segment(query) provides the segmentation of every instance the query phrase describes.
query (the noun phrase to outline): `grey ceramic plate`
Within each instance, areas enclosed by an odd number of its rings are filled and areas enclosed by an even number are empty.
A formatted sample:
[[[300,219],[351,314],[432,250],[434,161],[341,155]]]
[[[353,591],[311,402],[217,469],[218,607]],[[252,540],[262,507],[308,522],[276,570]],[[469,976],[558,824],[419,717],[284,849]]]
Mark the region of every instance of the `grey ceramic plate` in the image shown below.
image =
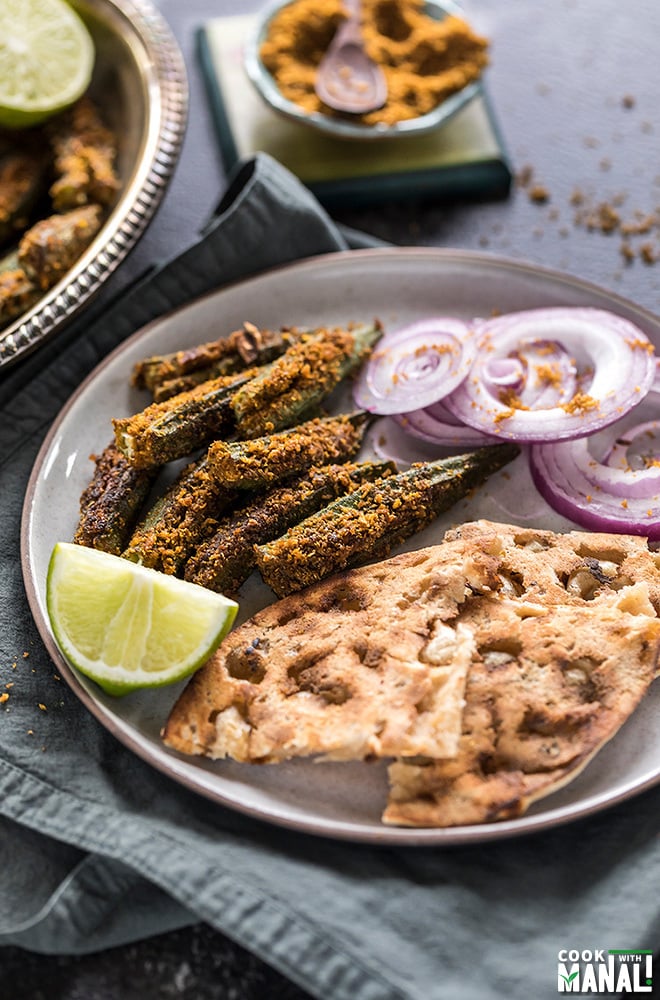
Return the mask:
[[[543,829],[584,817],[660,781],[660,690],[656,684],[631,720],[570,785],[534,805],[523,818],[483,826],[414,830],[384,827],[378,819],[387,794],[384,764],[317,764],[299,761],[269,768],[185,758],[163,748],[158,734],[179,689],[143,692],[120,699],[109,698],[66,665],[51,634],[45,608],[45,583],[48,560],[55,541],[71,539],[76,522],[79,496],[92,471],[88,455],[103,447],[110,435],[110,418],[139,410],[148,400],[128,385],[132,364],[143,356],[193,344],[235,329],[247,319],[264,326],[286,324],[313,325],[379,317],[389,327],[429,314],[453,314],[466,317],[551,305],[589,305],[613,310],[635,321],[660,346],[660,321],[626,301],[574,279],[515,262],[473,253],[427,249],[391,249],[329,255],[279,269],[215,293],[147,326],[118,348],[82,385],[58,417],[36,461],[26,494],[22,531],[23,575],[35,621],[58,670],[97,719],[127,747],[183,785],[216,801],[275,823],[333,837],[381,843],[441,845],[491,840]],[[523,455],[502,474],[408,544],[409,549],[438,541],[449,524],[481,516],[560,530],[572,526],[549,509],[533,488]],[[243,589],[240,601],[243,618],[273,599],[271,592],[253,577]],[[423,457],[411,450],[407,458]]]
[[[267,34],[270,21],[276,12],[293,0],[276,0],[262,13],[254,32],[244,48],[244,62],[248,76],[263,100],[279,114],[338,138],[366,140],[399,139],[432,131],[444,124],[481,92],[481,83],[477,81],[468,85],[439,104],[433,111],[413,119],[403,121],[391,126],[365,125],[356,120],[318,113],[307,113],[296,104],[283,96],[274,79],[260,59],[259,50]],[[427,0],[426,7],[429,14],[439,20],[449,14],[463,16],[461,9],[451,0]]]
[[[96,49],[96,61],[90,91],[102,110],[105,120],[119,136],[118,170],[121,182],[120,194],[98,236],[72,269],[25,314],[0,331],[0,368],[10,365],[54,334],[89,302],[143,234],[162,198],[181,150],[187,112],[187,80],[182,56],[165,20],[148,0],[70,0],[92,33]]]

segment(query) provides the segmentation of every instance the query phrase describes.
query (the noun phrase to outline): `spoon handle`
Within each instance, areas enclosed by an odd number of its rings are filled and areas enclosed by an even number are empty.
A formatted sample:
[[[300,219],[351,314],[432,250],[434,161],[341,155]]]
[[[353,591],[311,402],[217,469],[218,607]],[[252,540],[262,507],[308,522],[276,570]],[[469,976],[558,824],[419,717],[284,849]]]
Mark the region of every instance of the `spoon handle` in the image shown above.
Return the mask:
[[[343,0],[343,6],[346,10],[348,15],[339,28],[336,36],[336,45],[352,42],[358,43],[362,43],[361,12],[361,0]]]

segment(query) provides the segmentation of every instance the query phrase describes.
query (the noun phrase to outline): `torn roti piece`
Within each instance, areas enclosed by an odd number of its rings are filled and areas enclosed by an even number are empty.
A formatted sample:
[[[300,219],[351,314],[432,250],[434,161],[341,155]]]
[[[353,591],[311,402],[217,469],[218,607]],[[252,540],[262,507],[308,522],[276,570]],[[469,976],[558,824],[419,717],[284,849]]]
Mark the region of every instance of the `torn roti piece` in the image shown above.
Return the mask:
[[[626,720],[646,693],[656,671],[660,638],[660,567],[645,538],[582,532],[559,534],[477,520],[449,531],[441,544],[337,575],[270,606],[232,633],[186,688],[172,711],[163,734],[166,744],[180,752],[250,762],[274,762],[304,755],[341,761],[376,756],[399,758],[389,768],[391,791],[382,820],[395,825],[441,827],[482,823],[520,816],[532,802],[571,781]]]
[[[658,569],[644,539],[574,532],[564,535],[505,528],[479,521],[448,535],[483,544],[499,527],[503,545],[500,564],[503,586],[499,597],[477,596],[462,605],[457,620],[472,634],[477,652],[468,677],[459,753],[449,760],[398,761],[389,766],[390,797],[382,819],[390,825],[441,827],[478,824],[520,816],[534,802],[570,782],[632,714],[646,692],[656,673],[660,625],[652,599],[657,593]]]
[[[230,634],[210,661],[196,674],[175,705],[162,735],[167,745],[181,752],[248,762],[275,762],[306,755],[336,760],[357,760],[372,756],[450,756],[458,750],[466,673],[476,654],[471,630],[455,623],[458,609],[473,591],[486,592],[496,584],[498,538],[494,537],[492,551],[462,540],[397,556],[376,565],[347,571],[269,606]]]

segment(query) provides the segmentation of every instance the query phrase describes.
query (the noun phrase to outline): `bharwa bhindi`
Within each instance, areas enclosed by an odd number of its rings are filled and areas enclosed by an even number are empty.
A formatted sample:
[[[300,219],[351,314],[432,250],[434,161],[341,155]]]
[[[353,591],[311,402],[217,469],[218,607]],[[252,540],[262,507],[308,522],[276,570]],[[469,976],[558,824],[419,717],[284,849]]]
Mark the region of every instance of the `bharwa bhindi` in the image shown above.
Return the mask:
[[[322,328],[305,335],[258,376],[236,393],[232,401],[239,437],[244,438],[255,438],[289,427],[322,402],[340,382],[358,369],[382,335],[380,323],[348,328]]]
[[[83,492],[80,499],[80,519],[73,539],[75,543],[99,549],[119,556],[127,544],[138,517],[140,509],[159,471],[158,467],[144,470],[135,468],[117,448],[113,440],[98,456],[92,456],[95,466],[93,478]]]
[[[255,368],[232,375],[221,376],[178,395],[158,403],[153,403],[144,410],[132,416],[113,420],[113,424],[117,446],[137,468],[145,468],[155,464],[159,465],[189,455],[217,437],[233,431],[234,417],[231,407],[231,399],[236,390],[260,370]]]
[[[122,556],[133,561],[171,575],[177,575],[195,548],[216,529],[219,518],[237,497],[235,492],[224,488],[209,474],[206,458],[187,465],[167,490],[156,502],[135,530]]]
[[[411,466],[409,470],[375,483],[365,483],[353,492],[338,499],[293,527],[279,538],[256,548],[257,565],[264,580],[279,597],[290,594],[341,570],[368,560],[386,557],[393,547],[421,530],[518,455],[517,445],[505,443],[481,448],[469,453]]]
[[[286,351],[301,335],[297,328],[285,328],[279,331],[258,328],[252,323],[246,321],[241,329],[234,331],[227,336],[188,348],[162,355],[154,355],[143,359],[134,365],[131,381],[135,387],[148,389],[156,401],[160,401],[178,393],[192,388],[202,382],[224,375],[229,375],[249,367],[260,366],[271,362]]]
[[[217,441],[209,445],[208,456],[209,471],[220,483],[229,488],[245,490],[265,488],[313,466],[343,461],[356,456],[372,416],[362,411],[358,411],[352,414],[312,419],[287,430],[246,441],[231,442]]]
[[[199,546],[185,567],[184,578],[212,590],[223,593],[234,593],[249,576],[257,563],[253,547],[273,539],[338,496],[352,491],[363,482],[373,480],[396,471],[393,462],[363,462],[329,465],[310,469],[307,473],[270,490],[247,506],[224,518],[213,535]]]

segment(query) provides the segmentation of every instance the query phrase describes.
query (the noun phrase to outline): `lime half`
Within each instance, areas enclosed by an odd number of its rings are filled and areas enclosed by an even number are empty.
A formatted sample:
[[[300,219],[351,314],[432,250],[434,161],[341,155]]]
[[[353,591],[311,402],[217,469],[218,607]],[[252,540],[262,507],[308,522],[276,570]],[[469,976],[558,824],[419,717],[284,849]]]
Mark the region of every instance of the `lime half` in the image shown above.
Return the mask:
[[[35,125],[75,102],[88,87],[93,69],[95,52],[93,40],[81,19],[64,0],[0,0],[0,125],[10,128],[22,128]]]
[[[202,587],[136,564],[117,556],[71,543],[56,543],[50,559],[47,580],[47,608],[54,635],[66,659],[81,672],[95,681],[108,693],[118,695],[140,688],[159,687],[187,677],[213,653],[232,625],[238,608],[236,602]]]

